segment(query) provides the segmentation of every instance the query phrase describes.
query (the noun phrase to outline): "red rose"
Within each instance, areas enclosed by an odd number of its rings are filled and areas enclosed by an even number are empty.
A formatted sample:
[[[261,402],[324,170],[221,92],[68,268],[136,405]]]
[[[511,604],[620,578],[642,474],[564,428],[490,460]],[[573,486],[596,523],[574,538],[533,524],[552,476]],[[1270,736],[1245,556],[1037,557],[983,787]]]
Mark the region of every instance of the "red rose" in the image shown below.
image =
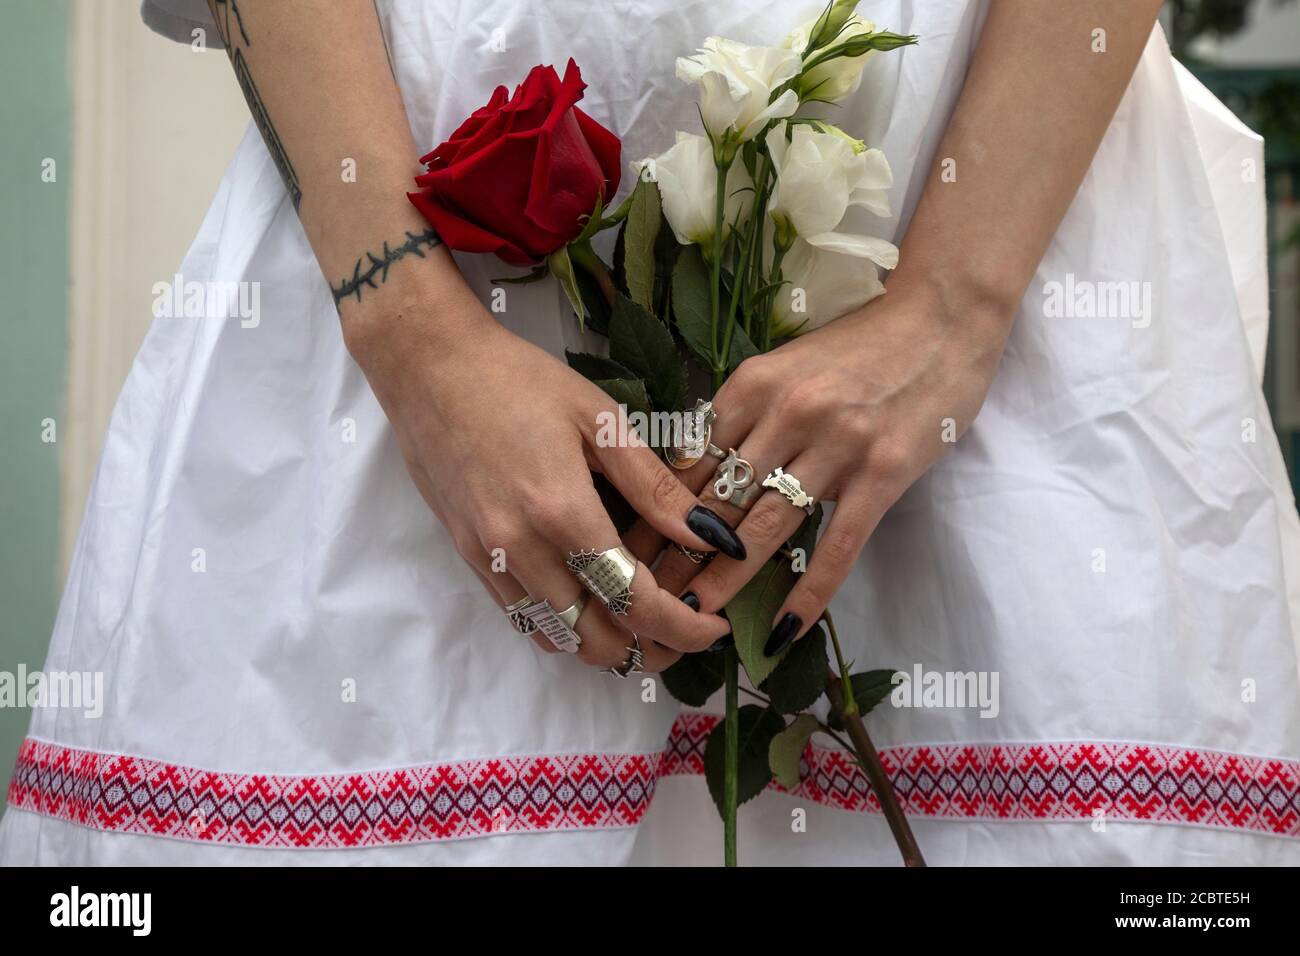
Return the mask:
[[[451,249],[480,253],[494,253],[509,264],[533,265],[578,236],[600,197],[606,203],[617,192],[620,176],[620,139],[575,107],[585,88],[576,63],[570,58],[562,81],[552,66],[535,66],[510,98],[504,85],[497,87],[487,105],[475,111],[448,140],[421,159],[428,171],[415,179],[422,191],[407,195]]]

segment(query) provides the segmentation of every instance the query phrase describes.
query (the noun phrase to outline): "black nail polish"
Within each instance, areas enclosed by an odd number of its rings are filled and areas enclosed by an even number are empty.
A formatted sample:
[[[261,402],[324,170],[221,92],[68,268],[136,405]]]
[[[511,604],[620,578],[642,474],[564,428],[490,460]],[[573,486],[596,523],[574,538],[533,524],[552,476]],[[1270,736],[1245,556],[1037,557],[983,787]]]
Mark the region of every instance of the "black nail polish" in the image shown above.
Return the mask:
[[[768,658],[779,654],[789,646],[800,629],[802,624],[801,618],[793,613],[788,611],[781,619],[772,631],[764,647],[764,653]]]
[[[686,605],[694,611],[699,611],[700,603],[697,595],[692,592],[686,592],[680,596],[680,600]]]
[[[744,560],[746,556],[746,549],[734,530],[717,514],[704,506],[698,505],[691,509],[686,519],[689,529],[702,539],[715,547],[726,556],[735,560]]]
[[[706,649],[707,652],[720,652],[734,645],[734,635],[729,633],[720,638]]]

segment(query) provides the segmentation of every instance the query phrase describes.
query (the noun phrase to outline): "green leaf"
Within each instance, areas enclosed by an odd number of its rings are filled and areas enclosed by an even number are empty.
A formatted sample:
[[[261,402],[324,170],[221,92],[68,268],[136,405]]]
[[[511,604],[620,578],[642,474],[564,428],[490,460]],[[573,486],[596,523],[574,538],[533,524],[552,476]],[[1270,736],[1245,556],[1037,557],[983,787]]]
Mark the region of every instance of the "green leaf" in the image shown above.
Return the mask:
[[[826,649],[826,634],[819,622],[794,644],[769,676],[759,687],[768,697],[773,708],[784,714],[796,714],[812,706],[826,690],[828,659]]]
[[[612,227],[621,223],[626,219],[630,210],[635,191],[635,187],[611,214],[600,221],[599,227],[599,231]]]
[[[801,714],[787,727],[773,738],[769,745],[769,766],[777,781],[788,790],[792,790],[799,786],[802,756],[813,733],[819,729],[819,723],[816,717],[810,714]]]
[[[628,414],[639,411],[649,415],[651,408],[650,400],[647,394],[645,384],[639,379],[600,379],[592,381],[618,403],[625,406]]]
[[[860,712],[864,716],[883,700],[889,696],[894,688],[893,675],[898,672],[894,669],[877,669],[850,675],[850,680],[853,696]],[[832,709],[827,721],[828,725],[837,730],[842,729],[842,724],[837,713]]]
[[[573,308],[581,326],[584,322],[586,313],[574,268],[569,253],[567,246],[563,246],[549,256],[546,263],[550,271],[556,278]]]
[[[691,246],[684,249],[679,256],[672,277],[672,310],[678,332],[688,347],[708,368],[712,368],[711,279],[708,267],[698,246]],[[733,352],[736,341],[733,337]],[[742,335],[744,330],[737,329]]]
[[[601,219],[603,207],[602,197],[598,195],[596,199],[593,211],[587,218],[582,231],[572,242],[587,242],[605,226]]]
[[[640,179],[635,189],[626,222],[624,241],[624,274],[629,296],[646,310],[652,312],[655,269],[654,255],[655,243],[662,219],[660,194],[656,182]]]
[[[778,556],[765,563],[742,589],[726,606],[727,617],[731,623],[737,649],[750,680],[756,685],[762,683],[773,671],[782,657],[790,652],[789,648],[777,657],[767,657],[763,650],[771,631],[776,614],[793,588],[797,578],[788,559]]]
[[[741,805],[761,793],[772,778],[768,754],[772,739],[784,729],[784,722],[776,712],[758,705],[745,705],[738,709],[739,751],[737,786],[737,806]],[[721,814],[724,784],[725,752],[725,721],[720,721],[711,733],[706,743],[704,758],[705,777],[710,793]]]
[[[713,694],[723,686],[725,675],[723,667],[724,654],[704,652],[683,655],[679,661],[660,674],[668,693],[686,705],[698,707],[703,706]]]
[[[577,286],[587,313],[585,327],[602,335],[607,335],[611,312],[611,308],[595,278],[583,269],[575,269]]]
[[[737,324],[733,332],[733,336],[729,346],[728,373],[732,373],[746,359],[760,354],[760,350],[752,341],[741,326]]]
[[[636,379],[635,375],[625,367],[609,358],[589,353],[581,353],[565,350],[565,356],[570,367],[588,379],[595,381],[613,379]]]
[[[685,247],[679,245],[671,228],[660,228],[654,253],[656,262],[654,299],[655,303],[654,313],[666,324],[669,320],[672,275],[679,255]]]
[[[667,327],[648,311],[630,299],[620,295],[615,301],[610,324],[610,357],[642,378],[657,408],[669,411],[682,409],[687,386],[686,370]]]

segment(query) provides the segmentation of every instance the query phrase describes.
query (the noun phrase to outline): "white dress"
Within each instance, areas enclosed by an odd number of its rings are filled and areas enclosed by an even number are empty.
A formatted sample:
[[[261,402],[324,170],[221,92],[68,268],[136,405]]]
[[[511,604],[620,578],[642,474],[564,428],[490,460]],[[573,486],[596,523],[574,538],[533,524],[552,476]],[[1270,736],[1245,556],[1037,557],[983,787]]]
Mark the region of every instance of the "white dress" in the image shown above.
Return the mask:
[[[98,720],[64,708],[36,711],[0,824],[0,863],[528,863],[719,862],[721,832],[699,772],[702,741],[714,717],[682,713],[660,684],[616,681],[518,639],[412,487],[385,417],[343,346],[330,294],[257,130],[249,128],[180,271],[187,280],[260,282],[262,320],[159,318],[145,340],[113,415],[52,640],[47,670],[103,671],[107,702]],[[997,716],[970,707],[878,708],[867,718],[930,863],[1300,863],[1300,700],[1296,660],[1297,520],[1260,386],[1266,303],[1260,142],[1174,63],[1157,28],[1090,171],[1030,287],[989,398],[970,432],[888,514],[832,607],[859,666],[998,675]],[[683,3],[678,0],[379,0],[417,145],[436,145],[499,84],[515,85],[532,65],[577,59],[589,85],[582,107],[623,137],[625,160],[657,153],[697,121],[692,93],[673,78],[674,59],[711,33],[773,44],[822,0]],[[842,124],[884,149],[895,170],[894,220],[858,224],[897,242],[916,202],[978,37],[985,5],[979,0],[863,0],[860,12],[883,27],[921,36],[921,45],[874,59],[860,93],[837,112]],[[897,853],[861,776],[840,752],[810,748],[797,792],[770,791],[741,809],[741,863],[897,863]],[[550,283],[511,287],[507,326],[554,351],[583,344],[560,292]],[[1087,283],[1148,282],[1150,310],[1139,295],[1121,318],[1075,298]],[[149,21],[182,40],[207,19],[200,0],[148,0]],[[464,272],[484,296],[501,263],[462,256]],[[1071,291],[1072,309],[1051,306],[1055,282]]]

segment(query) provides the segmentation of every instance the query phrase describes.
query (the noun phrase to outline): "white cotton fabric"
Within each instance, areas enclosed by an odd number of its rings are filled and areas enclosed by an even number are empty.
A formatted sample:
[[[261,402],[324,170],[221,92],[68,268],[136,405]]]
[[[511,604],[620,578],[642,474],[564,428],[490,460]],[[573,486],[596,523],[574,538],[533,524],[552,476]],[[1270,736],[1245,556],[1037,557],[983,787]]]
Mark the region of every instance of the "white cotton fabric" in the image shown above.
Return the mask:
[[[1134,740],[1296,758],[1300,755],[1294,602],[1295,508],[1259,384],[1264,323],[1263,180],[1243,181],[1239,159],[1260,156],[1260,142],[1175,65],[1157,29],[1082,187],[1032,282],[986,405],[969,433],[886,517],[833,605],[840,631],[859,666],[999,672],[1000,712],[877,709],[869,719],[878,746],[965,741]],[[258,133],[250,128],[180,269],[186,279],[261,282],[262,322],[250,329],[233,320],[157,319],[142,347],[113,416],[52,639],[48,669],[105,670],[108,702],[99,721],[52,709],[35,713],[31,733],[52,742],[234,772],[326,773],[498,755],[651,751],[661,746],[677,710],[665,691],[646,704],[638,682],[616,682],[518,639],[409,483],[388,423],[342,344],[330,295]],[[500,84],[515,85],[535,63],[577,59],[589,85],[582,107],[623,137],[626,160],[659,153],[698,122],[692,90],[674,79],[674,60],[711,34],[774,44],[822,3],[510,0],[379,0],[417,144],[433,147]],[[203,846],[95,831],[12,809],[0,823],[0,863],[590,863],[719,861],[717,829],[701,778],[664,780],[639,835],[635,829],[484,838],[382,849],[292,852]],[[860,11],[882,27],[922,36],[920,46],[873,59],[859,91],[835,113],[842,125],[886,152],[895,174],[892,221],[862,216],[850,227],[899,242],[961,85],[986,4],[961,0],[864,0]],[[1185,827],[1114,823],[1100,836],[1086,823],[919,821],[915,825],[930,860],[945,863],[1296,863],[1295,841]],[[742,809],[745,862],[896,862],[892,840],[880,819],[811,807],[807,833],[790,834],[791,797],[770,793]],[[1043,287],[1070,274],[1081,280],[1150,282],[1152,319],[1045,317]],[[551,283],[512,287],[504,324],[553,351],[582,344],[562,295]],[[485,298],[501,263],[462,256],[464,272]],[[207,20],[199,4],[147,2],[178,25]],[[343,680],[356,680],[357,703],[339,703]],[[1258,422],[1257,441],[1243,441],[1245,419]],[[192,571],[194,548],[205,552],[206,573]],[[340,440],[347,419],[356,422],[356,443]]]

